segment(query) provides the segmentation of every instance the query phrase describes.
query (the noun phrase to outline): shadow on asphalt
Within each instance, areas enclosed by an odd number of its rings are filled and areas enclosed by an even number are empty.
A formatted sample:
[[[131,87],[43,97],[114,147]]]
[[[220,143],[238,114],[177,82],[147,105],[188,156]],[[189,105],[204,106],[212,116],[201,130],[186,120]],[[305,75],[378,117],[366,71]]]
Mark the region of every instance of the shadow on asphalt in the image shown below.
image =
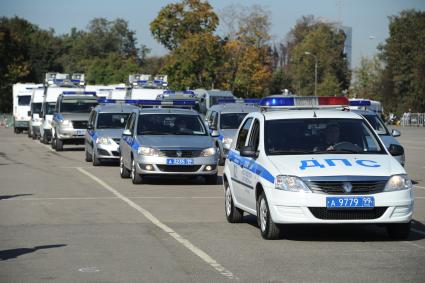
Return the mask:
[[[33,248],[20,248],[0,251],[0,260],[3,261],[16,258],[22,255],[32,253],[38,250],[45,249],[57,248],[67,246],[63,244],[58,244],[56,245],[34,246],[36,247]]]
[[[13,195],[0,195],[0,200],[9,199],[18,197],[25,196],[34,195],[32,194],[17,194]]]
[[[203,177],[199,176],[183,176],[179,177],[171,176],[157,176],[159,177],[153,176],[144,176],[143,179],[143,184],[156,185],[206,185],[206,184]],[[216,185],[210,185],[212,186],[223,185],[222,176],[218,176],[217,183]]]
[[[332,224],[291,224],[287,225],[281,225],[282,234],[280,235],[280,239],[284,240],[301,241],[307,241],[312,242],[316,241],[325,242],[361,242],[390,241],[396,241],[388,237],[388,236],[384,225],[362,224],[340,224],[336,225]],[[243,222],[253,226],[258,229],[256,216],[244,214]],[[417,241],[425,239],[425,235],[411,231],[408,241]],[[425,225],[417,220],[413,220],[412,225],[412,229],[418,230],[425,233]],[[258,230],[259,236],[261,232]]]

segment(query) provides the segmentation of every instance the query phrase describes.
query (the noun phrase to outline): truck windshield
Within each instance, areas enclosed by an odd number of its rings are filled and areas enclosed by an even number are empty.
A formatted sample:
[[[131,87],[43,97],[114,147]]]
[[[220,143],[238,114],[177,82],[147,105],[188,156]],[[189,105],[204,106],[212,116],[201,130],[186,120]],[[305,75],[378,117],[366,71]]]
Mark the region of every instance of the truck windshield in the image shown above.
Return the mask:
[[[200,118],[196,115],[172,114],[141,114],[139,119],[137,133],[139,135],[204,135],[208,135],[203,123]]]
[[[41,112],[42,104],[43,103],[32,103],[31,106],[32,113],[39,114]]]
[[[22,96],[18,96],[18,105],[21,106],[29,106],[30,104],[31,98],[32,97],[28,95],[24,95]]]
[[[220,116],[220,128],[223,129],[238,129],[239,126],[242,121],[247,114],[248,113],[222,113]]]
[[[98,104],[96,100],[73,99],[72,99],[63,99],[61,103],[61,107],[60,109],[62,113],[88,113]]]
[[[367,125],[363,119],[295,119],[287,120],[283,119],[281,120],[272,120],[266,121],[265,128],[265,150],[268,155],[324,154],[385,154],[385,151],[379,142],[373,130]]]
[[[52,115],[54,113],[55,109],[56,103],[46,103],[46,114],[48,115]]]
[[[97,129],[123,129],[125,126],[129,113],[100,113],[97,119]]]

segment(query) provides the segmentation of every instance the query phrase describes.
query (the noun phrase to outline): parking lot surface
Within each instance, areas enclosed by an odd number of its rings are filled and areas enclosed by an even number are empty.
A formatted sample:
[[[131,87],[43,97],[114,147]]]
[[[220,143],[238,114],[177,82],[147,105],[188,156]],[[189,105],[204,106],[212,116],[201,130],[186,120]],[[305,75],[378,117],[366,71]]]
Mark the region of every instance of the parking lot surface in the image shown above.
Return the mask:
[[[62,152],[55,152],[48,146],[32,140],[23,134],[17,135],[10,129],[0,129],[0,282],[225,282],[229,281],[258,282],[424,282],[425,271],[425,128],[399,128],[402,134],[399,140],[406,150],[406,170],[414,181],[415,209],[411,237],[406,241],[390,241],[383,227],[356,225],[297,225],[286,227],[285,236],[278,240],[268,241],[262,239],[254,217],[246,215],[242,224],[228,224],[225,218],[222,185],[205,185],[202,179],[187,179],[153,178],[141,185],[133,185],[129,179],[120,179],[117,163],[96,167],[84,161],[84,147],[69,146]]]

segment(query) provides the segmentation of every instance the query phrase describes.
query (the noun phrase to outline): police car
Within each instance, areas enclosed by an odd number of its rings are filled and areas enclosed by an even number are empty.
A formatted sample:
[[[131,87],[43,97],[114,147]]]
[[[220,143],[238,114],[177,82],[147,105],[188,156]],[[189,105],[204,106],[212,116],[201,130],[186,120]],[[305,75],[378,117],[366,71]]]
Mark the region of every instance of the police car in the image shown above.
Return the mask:
[[[349,100],[350,109],[354,107],[365,107],[365,109],[352,109],[351,111],[358,114],[363,116],[367,120],[377,133],[387,148],[396,153],[392,155],[404,166],[405,164],[405,156],[404,149],[395,137],[399,137],[401,134],[399,131],[394,129],[390,132],[388,128],[385,125],[385,124],[376,112],[367,109],[371,104],[370,100]]]
[[[224,169],[225,212],[228,222],[241,222],[244,212],[256,215],[262,237],[266,239],[278,238],[283,224],[304,223],[366,223],[385,224],[390,238],[408,238],[413,210],[412,182],[399,162],[392,156],[373,129],[364,118],[343,108],[339,110],[329,108],[339,106],[348,106],[348,100],[344,97],[278,97],[265,97],[260,103],[263,111],[248,114],[239,128],[236,139],[232,143]]]
[[[160,176],[167,175],[176,176],[180,175],[187,176],[203,176],[208,184],[217,184],[217,169],[218,155],[213,139],[210,135],[198,112],[191,109],[169,108],[142,108],[133,111],[127,122],[120,141],[120,174],[122,178],[131,177],[133,183],[138,184],[143,182],[145,176]],[[187,101],[183,100],[175,101],[148,100],[135,102],[144,106],[195,106],[194,101]]]
[[[85,160],[88,162],[92,162],[93,166],[101,165],[102,161],[109,160],[118,160],[120,156],[119,149],[119,144],[122,132],[129,116],[131,112],[138,109],[136,106],[122,103],[106,99],[102,99],[98,102],[102,103],[92,110],[89,117],[87,131],[85,137]]]
[[[238,103],[233,99],[231,100],[224,100],[222,104],[218,104],[211,107],[207,112],[205,119],[209,127],[213,134],[218,136],[217,141],[217,146],[220,150],[220,164],[224,163],[226,157],[233,139],[240,124],[246,115],[251,112],[259,111],[259,109],[256,105],[260,100],[245,100]]]

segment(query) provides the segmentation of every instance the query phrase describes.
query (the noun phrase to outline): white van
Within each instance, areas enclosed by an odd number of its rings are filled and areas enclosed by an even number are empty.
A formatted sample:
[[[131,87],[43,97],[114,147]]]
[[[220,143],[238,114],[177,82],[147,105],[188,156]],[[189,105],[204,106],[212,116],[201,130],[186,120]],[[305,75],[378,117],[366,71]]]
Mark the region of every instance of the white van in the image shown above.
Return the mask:
[[[32,93],[33,89],[43,85],[31,83],[18,83],[13,85],[13,103],[14,133],[20,133],[29,128],[29,122],[30,118],[27,111],[30,111],[30,105]]]
[[[166,76],[158,76],[153,79],[151,75],[145,74],[133,74],[129,75],[129,79],[130,89],[126,98],[133,100],[155,100],[161,95],[168,84],[167,84],[166,80]],[[113,99],[118,99],[117,97]]]
[[[30,107],[30,111],[27,113],[31,115],[30,116],[28,134],[28,136],[33,138],[34,139],[38,138],[40,135],[41,116],[41,112],[44,95],[44,89],[43,85],[33,89],[31,98]]]
[[[204,114],[213,106],[226,101],[227,100],[231,103],[235,102],[235,97],[231,91],[227,91],[215,89],[211,90],[201,89],[196,89],[194,92],[196,96],[199,99],[200,103],[200,111],[203,115]]]

